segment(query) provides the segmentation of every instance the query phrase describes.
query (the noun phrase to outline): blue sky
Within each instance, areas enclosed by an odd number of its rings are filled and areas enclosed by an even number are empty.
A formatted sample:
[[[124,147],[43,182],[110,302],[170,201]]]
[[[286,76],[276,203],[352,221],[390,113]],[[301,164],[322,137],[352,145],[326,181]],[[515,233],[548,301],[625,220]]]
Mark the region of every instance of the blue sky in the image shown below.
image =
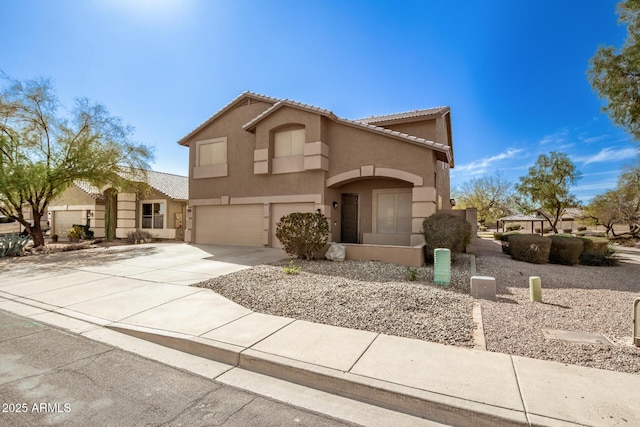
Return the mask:
[[[587,62],[599,45],[621,46],[627,30],[617,24],[616,1],[598,0],[379,1],[301,0],[294,1],[116,0],[0,0],[2,52],[0,56],[0,69],[13,78],[51,77],[62,103],[70,107],[75,97],[86,97],[105,104],[111,112],[136,128],[134,139],[155,147],[154,170],[187,175],[187,149],[176,144],[178,140],[246,89],[274,97],[287,98],[329,109],[340,117],[353,118],[447,105],[451,106],[456,167],[452,171],[452,186],[499,170],[515,182],[541,154],[559,150],[568,154],[584,176],[573,190],[583,201],[614,186],[621,168],[637,160],[638,148],[623,131],[613,126],[607,116],[600,112],[601,102],[591,90],[586,77]]]

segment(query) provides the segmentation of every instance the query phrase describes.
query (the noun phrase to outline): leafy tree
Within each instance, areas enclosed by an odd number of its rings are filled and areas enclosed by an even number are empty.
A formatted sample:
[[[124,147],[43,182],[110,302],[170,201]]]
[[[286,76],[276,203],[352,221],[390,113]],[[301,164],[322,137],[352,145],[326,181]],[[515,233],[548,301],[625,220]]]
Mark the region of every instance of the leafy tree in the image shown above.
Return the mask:
[[[640,0],[625,0],[618,4],[616,9],[619,16],[619,24],[627,24],[627,37],[624,44],[620,49],[610,46],[600,47],[591,59],[587,75],[593,90],[607,103],[602,109],[607,112],[614,123],[628,131],[636,140],[640,142]]]
[[[616,188],[599,195],[595,196],[587,207],[587,212],[590,218],[597,224],[605,227],[607,234],[611,234],[615,237],[621,236],[614,231],[614,225],[627,225],[630,230],[626,233],[621,233],[635,237],[640,237],[640,165],[625,169],[619,179]]]
[[[618,190],[611,190],[601,194],[597,195],[594,197],[586,208],[587,218],[595,223],[595,225],[601,225],[605,227],[607,235],[613,231],[613,227],[623,221],[622,213],[619,209],[620,205],[620,199],[622,195]]]
[[[477,209],[478,217],[478,222],[482,225],[489,223],[494,223],[500,218],[509,215],[514,211],[515,205],[513,199],[513,183],[505,178],[499,171],[495,175],[482,177],[465,182],[453,192],[457,205],[463,208],[473,207]]]
[[[536,212],[546,218],[554,232],[558,233],[557,224],[567,208],[576,207],[580,205],[575,196],[569,193],[569,186],[575,184],[580,177],[580,172],[576,170],[575,166],[565,153],[551,152],[549,156],[545,154],[540,155],[534,165],[529,168],[528,175],[520,178],[519,183],[514,186],[519,195],[518,203],[524,211]]]
[[[49,203],[78,180],[84,180],[99,187],[109,184],[117,185],[123,181],[122,175],[142,180],[147,163],[152,157],[150,149],[129,139],[132,128],[123,124],[120,119],[110,115],[104,106],[84,99],[76,100],[74,109],[67,115],[63,114],[49,79],[41,78],[22,82],[2,76],[6,84],[0,92],[0,213],[15,219],[23,225],[33,239],[36,246],[44,245],[44,240],[40,220],[46,213]],[[24,207],[30,210],[33,223],[29,222],[23,213]]]

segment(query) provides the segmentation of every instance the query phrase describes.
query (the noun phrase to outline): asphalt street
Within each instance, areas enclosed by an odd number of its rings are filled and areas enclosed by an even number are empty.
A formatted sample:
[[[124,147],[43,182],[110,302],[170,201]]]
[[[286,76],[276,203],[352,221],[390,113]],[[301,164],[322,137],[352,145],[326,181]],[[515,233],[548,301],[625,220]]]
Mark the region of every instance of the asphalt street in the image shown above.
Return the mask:
[[[255,426],[341,426],[352,425],[225,385],[56,328],[0,310],[0,426]]]

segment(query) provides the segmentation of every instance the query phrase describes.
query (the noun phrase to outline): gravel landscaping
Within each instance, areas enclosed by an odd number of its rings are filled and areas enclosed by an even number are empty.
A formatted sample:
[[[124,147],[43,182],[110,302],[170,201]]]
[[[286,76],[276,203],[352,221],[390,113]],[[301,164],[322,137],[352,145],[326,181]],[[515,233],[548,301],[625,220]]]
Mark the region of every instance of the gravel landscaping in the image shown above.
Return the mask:
[[[498,301],[482,301],[483,323],[487,350],[535,358],[631,373],[640,374],[640,349],[631,345],[633,322],[633,301],[640,296],[640,264],[625,262],[616,267],[565,266],[552,264],[536,265],[512,260],[508,255],[502,254],[498,243],[481,239],[478,243],[477,274],[496,277]],[[601,334],[610,340],[612,344],[590,344],[545,338],[544,329]],[[530,302],[528,279],[531,275],[541,277],[543,303]]]
[[[472,333],[475,326],[472,319],[473,300],[469,295],[469,261],[464,255],[456,261],[452,269],[452,283],[448,288],[430,283],[434,273],[431,267],[420,267],[417,281],[410,281],[406,278],[407,268],[392,264],[370,261],[347,261],[343,262],[295,260],[295,264],[302,267],[300,274],[286,274],[282,268],[289,265],[289,259],[270,265],[262,265],[201,283],[197,286],[206,287],[254,311],[332,325],[436,342],[470,347],[474,345]]]
[[[633,300],[640,296],[640,263],[623,262],[619,267],[564,266],[551,264],[537,265],[516,261],[503,254],[497,242],[479,239],[476,244],[476,274],[496,277],[498,296],[496,301],[481,301],[486,350],[624,372],[640,374],[640,349],[631,346]],[[302,270],[299,275],[287,274],[282,269],[290,264],[288,259],[269,265],[262,265],[201,283],[195,286],[206,287],[254,311],[315,322],[467,347],[474,347],[472,309],[474,300],[469,296],[469,258],[461,255],[452,267],[452,284],[448,287],[432,284],[433,271],[431,267],[420,267],[417,281],[408,281],[406,267],[371,261],[347,261],[343,263],[324,261],[294,261]],[[545,337],[545,330],[595,333],[604,335],[603,343],[572,342]],[[542,277],[543,303],[534,303],[529,300],[528,279],[531,275]]]

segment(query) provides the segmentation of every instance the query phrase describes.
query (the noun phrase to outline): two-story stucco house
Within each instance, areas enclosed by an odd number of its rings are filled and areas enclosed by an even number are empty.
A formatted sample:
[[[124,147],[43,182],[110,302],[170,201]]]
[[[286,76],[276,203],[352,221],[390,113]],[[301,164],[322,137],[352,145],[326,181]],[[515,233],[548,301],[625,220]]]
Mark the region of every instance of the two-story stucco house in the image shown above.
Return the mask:
[[[196,243],[281,247],[275,235],[276,224],[282,216],[292,212],[322,212],[330,221],[330,241],[362,245],[389,245],[411,247],[424,243],[420,230],[423,219],[437,211],[451,209],[449,171],[454,166],[450,108],[441,107],[355,120],[340,118],[330,111],[297,102],[244,92],[178,142],[189,149],[189,207],[184,239]]]

